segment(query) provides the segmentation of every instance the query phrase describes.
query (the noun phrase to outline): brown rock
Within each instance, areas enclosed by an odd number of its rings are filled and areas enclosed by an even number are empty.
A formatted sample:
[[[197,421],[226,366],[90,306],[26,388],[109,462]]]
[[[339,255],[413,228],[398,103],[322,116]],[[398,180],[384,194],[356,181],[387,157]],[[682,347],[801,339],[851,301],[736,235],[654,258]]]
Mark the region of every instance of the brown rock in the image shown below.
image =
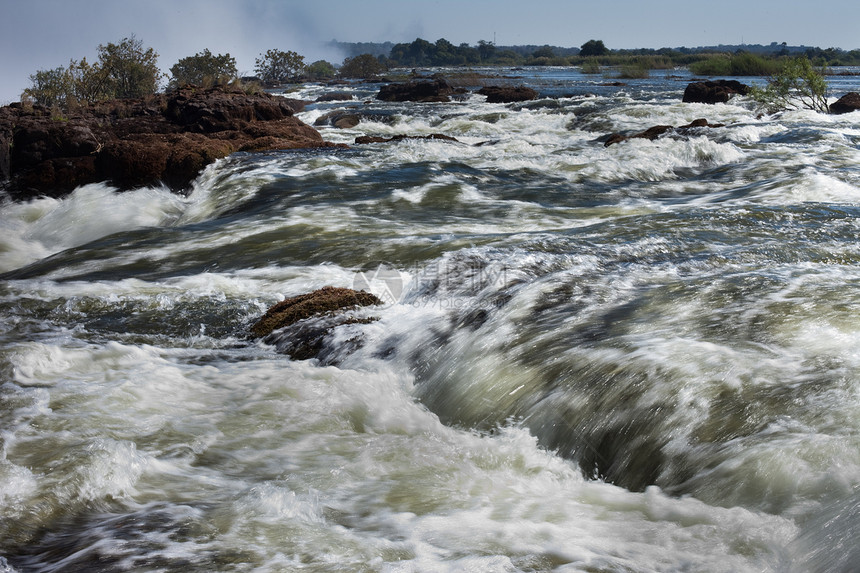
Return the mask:
[[[631,139],[636,138],[641,138],[651,140],[655,140],[666,133],[675,132],[683,134],[687,134],[690,130],[698,128],[714,128],[723,127],[723,124],[710,124],[707,119],[696,119],[689,124],[682,126],[676,127],[664,125],[652,127],[642,132],[627,136],[618,133],[610,134],[604,143],[605,147]]]
[[[333,93],[326,94],[319,96],[316,100],[317,103],[339,101],[346,101],[353,100],[354,98],[353,94],[348,92],[331,92]]]
[[[654,140],[665,133],[674,129],[674,126],[662,125],[652,127],[642,132],[628,136],[616,133],[610,135],[604,144],[605,147],[631,139],[637,138],[641,138],[650,140]]]
[[[452,95],[466,93],[465,89],[455,88],[442,78],[437,77],[429,80],[416,80],[405,83],[395,83],[382,86],[376,97],[383,101],[402,102],[406,101],[423,102],[449,102]]]
[[[269,309],[262,318],[251,327],[252,334],[257,337],[267,336],[273,331],[312,317],[329,315],[338,311],[353,309],[361,306],[382,305],[382,301],[374,295],[365,291],[357,291],[352,289],[327,286],[310,293],[286,299],[276,304]]]
[[[849,113],[860,110],[860,93],[854,92],[849,92],[838,100],[829,106],[830,113],[835,114],[842,114]]]
[[[0,184],[17,200],[43,194],[60,196],[85,183],[108,181],[122,189],[164,183],[177,190],[187,187],[204,166],[233,152],[332,146],[314,129],[292,116],[304,103],[265,94],[247,94],[238,89],[222,86],[205,89],[188,86],[171,93],[154,95],[146,98],[100,102],[61,115],[41,106],[26,107],[20,104],[0,108]]]
[[[715,81],[709,81],[693,82],[688,85],[685,90],[682,101],[685,103],[704,103],[711,104],[727,102],[731,97],[737,94],[746,95],[749,91],[749,86],[735,80],[719,80]]]
[[[522,86],[515,87],[505,86],[484,86],[476,93],[487,96],[487,103],[508,103],[535,100],[538,96],[538,92],[533,89]]]
[[[359,114],[341,110],[336,110],[319,117],[314,123],[315,126],[323,126],[330,125],[342,129],[352,128],[358,125],[361,121],[361,117]]]

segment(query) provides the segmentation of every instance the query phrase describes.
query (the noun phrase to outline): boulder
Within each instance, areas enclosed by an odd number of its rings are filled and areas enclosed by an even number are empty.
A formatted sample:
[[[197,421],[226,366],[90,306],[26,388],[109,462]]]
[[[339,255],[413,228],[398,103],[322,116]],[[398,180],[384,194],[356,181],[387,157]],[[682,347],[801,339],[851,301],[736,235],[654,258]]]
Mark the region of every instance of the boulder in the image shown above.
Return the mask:
[[[323,115],[315,120],[314,125],[318,127],[323,126],[331,126],[342,129],[346,129],[356,127],[361,121],[361,115],[356,113],[342,110],[336,110]]]
[[[404,83],[395,83],[382,86],[376,97],[381,101],[398,102],[412,101],[417,102],[449,102],[452,95],[467,93],[465,89],[452,87],[444,78],[437,77],[432,79],[415,80]]]
[[[320,95],[316,100],[317,103],[340,101],[348,101],[354,99],[354,94],[347,92],[331,92],[331,93]]]
[[[163,183],[176,190],[185,189],[206,165],[233,152],[332,146],[314,129],[293,116],[305,103],[265,94],[248,94],[237,88],[218,86],[207,89],[187,86],[168,94],[159,94],[140,99],[117,100],[92,104],[63,114],[41,106],[16,104],[0,108],[0,184],[15,199],[21,200],[40,195],[60,196],[83,184],[106,181],[122,189]]]
[[[371,293],[345,288],[326,286],[313,292],[286,299],[272,306],[250,329],[252,334],[256,337],[264,337],[274,331],[315,316],[327,316],[341,311],[353,309],[363,306],[382,305],[382,301]]]
[[[484,86],[477,93],[481,95],[486,95],[488,103],[507,103],[527,101],[537,99],[538,93],[536,90],[522,86],[515,87],[507,86]]]
[[[708,104],[725,103],[733,96],[737,94],[744,95],[749,93],[749,86],[735,80],[719,80],[715,81],[705,81],[693,82],[688,85],[685,90],[682,101],[685,103],[704,103]]]
[[[860,93],[854,92],[850,92],[843,96],[838,100],[829,106],[830,113],[835,114],[842,114],[849,113],[860,110]]]

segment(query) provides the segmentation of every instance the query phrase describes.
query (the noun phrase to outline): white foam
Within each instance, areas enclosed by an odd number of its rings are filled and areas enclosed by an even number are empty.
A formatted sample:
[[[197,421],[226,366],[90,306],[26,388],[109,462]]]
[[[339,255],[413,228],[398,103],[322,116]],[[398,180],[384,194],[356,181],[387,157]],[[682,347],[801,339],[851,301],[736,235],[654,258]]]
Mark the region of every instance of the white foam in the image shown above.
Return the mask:
[[[91,184],[79,188],[63,199],[41,198],[22,203],[6,204],[0,211],[0,223],[7,231],[0,240],[0,271],[8,271],[60,251],[81,245],[117,232],[152,226],[168,225],[180,218],[185,202],[183,198],[163,188],[149,188],[119,193],[104,184]]]

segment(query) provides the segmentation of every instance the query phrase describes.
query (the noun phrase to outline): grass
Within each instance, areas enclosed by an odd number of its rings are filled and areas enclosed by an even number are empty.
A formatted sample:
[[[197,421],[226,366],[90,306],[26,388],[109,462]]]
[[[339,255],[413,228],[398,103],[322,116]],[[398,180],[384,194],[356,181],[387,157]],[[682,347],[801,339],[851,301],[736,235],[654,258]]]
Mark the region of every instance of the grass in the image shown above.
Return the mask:
[[[695,75],[714,76],[770,76],[778,72],[782,64],[780,60],[766,58],[748,53],[739,53],[730,55],[718,55],[690,64],[689,68]]]

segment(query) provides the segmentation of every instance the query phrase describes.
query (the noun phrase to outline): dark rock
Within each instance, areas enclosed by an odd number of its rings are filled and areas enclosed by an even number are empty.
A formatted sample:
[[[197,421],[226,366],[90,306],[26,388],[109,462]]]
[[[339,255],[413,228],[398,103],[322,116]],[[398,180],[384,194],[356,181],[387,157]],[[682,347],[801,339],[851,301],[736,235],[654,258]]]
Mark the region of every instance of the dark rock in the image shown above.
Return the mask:
[[[346,92],[331,92],[333,93],[324,94],[318,97],[316,100],[317,103],[325,102],[342,101],[347,101],[355,99],[352,93]]]
[[[357,291],[352,289],[327,286],[313,292],[286,299],[272,306],[251,328],[251,333],[257,337],[263,337],[275,330],[280,329],[311,317],[330,315],[337,312],[356,308],[361,306],[382,305],[382,301],[374,295],[365,291]]]
[[[10,157],[12,134],[11,129],[0,131],[0,182],[6,181],[11,177]]]
[[[705,81],[693,82],[688,85],[685,90],[682,101],[686,103],[705,103],[709,104],[722,103],[726,103],[733,96],[737,94],[746,95],[749,93],[749,86],[735,80],[718,80],[716,81]]]
[[[249,95],[238,89],[221,86],[205,89],[188,86],[173,92],[144,98],[95,103],[61,115],[41,106],[7,106],[0,109],[0,182],[15,200],[41,195],[60,196],[83,184],[108,181],[122,189],[164,183],[176,190],[185,189],[206,165],[233,152],[332,146],[315,130],[293,116],[305,103],[264,94]]]
[[[631,139],[639,138],[651,140],[655,140],[660,136],[669,131],[674,129],[674,126],[663,125],[652,127],[642,132],[627,136],[617,133],[611,134],[605,142],[603,146],[607,147],[613,144],[622,142]]]
[[[381,101],[402,102],[406,101],[421,102],[449,102],[452,95],[467,93],[465,89],[455,88],[442,78],[437,77],[430,80],[416,80],[405,83],[395,83],[382,86],[376,97]]]
[[[838,100],[829,106],[830,113],[835,114],[842,114],[849,113],[860,110],[860,93],[854,92],[850,92],[843,96]]]
[[[313,316],[276,330],[265,337],[264,341],[275,346],[278,352],[286,354],[295,360],[305,360],[315,358],[324,364],[336,364],[338,355],[343,356],[355,351],[362,343],[360,336],[355,336],[336,346],[332,344],[326,344],[327,340],[333,333],[336,328],[352,324],[366,324],[377,320],[372,318],[360,318],[346,314],[327,315]]]
[[[387,138],[376,136],[360,136],[355,139],[355,144],[361,144],[384,143],[400,141],[412,139],[413,140],[427,140],[432,139],[459,142],[456,138],[442,134],[432,134],[425,136],[420,136],[398,135]]]
[[[647,139],[652,141],[667,133],[672,132],[678,133],[684,135],[688,134],[691,130],[699,128],[713,128],[724,127],[724,124],[711,124],[705,119],[696,119],[689,124],[677,127],[664,125],[656,126],[650,128],[644,131],[628,136],[622,134],[616,133],[609,135],[604,143],[605,147],[631,139],[638,138]]]
[[[333,111],[317,118],[314,123],[315,126],[326,126],[328,125],[342,129],[352,128],[358,125],[361,120],[361,115],[356,113],[342,110],[336,110],[338,111]]]
[[[488,103],[506,103],[528,101],[537,99],[539,93],[533,89],[522,86],[515,87],[507,86],[484,86],[477,93],[481,95],[486,95]]]
[[[356,127],[360,123],[361,119],[359,115],[353,114],[347,114],[339,117],[332,122],[333,126],[340,129],[347,129]]]

